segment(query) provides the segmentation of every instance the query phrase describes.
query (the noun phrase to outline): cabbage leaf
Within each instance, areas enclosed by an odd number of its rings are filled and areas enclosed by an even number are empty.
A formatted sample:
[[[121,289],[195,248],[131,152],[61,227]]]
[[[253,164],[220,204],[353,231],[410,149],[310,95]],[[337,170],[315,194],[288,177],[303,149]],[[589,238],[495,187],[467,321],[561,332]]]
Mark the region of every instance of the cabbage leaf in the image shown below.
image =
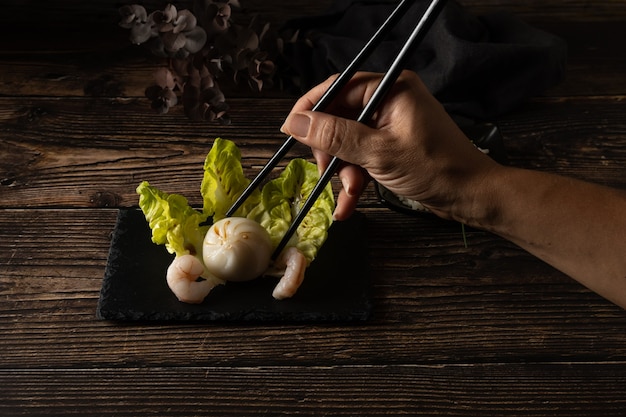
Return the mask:
[[[211,223],[221,219],[250,182],[243,173],[240,151],[232,141],[217,138],[205,160],[201,192],[203,201],[202,212],[192,208],[184,196],[162,192],[144,181],[138,186],[139,203],[152,231],[152,241],[157,244],[165,244],[168,251],[177,255],[191,254],[202,258],[202,240]],[[261,190],[256,190],[236,212],[234,216],[247,217],[258,222],[269,232],[274,249],[278,245],[298,211],[314,187],[319,177],[316,165],[303,159],[292,159],[278,177],[266,183]],[[304,255],[309,263],[314,259],[327,237],[335,204],[332,189],[329,183],[299,227],[287,246],[296,246]]]
[[[232,141],[216,138],[211,149],[204,162],[204,174],[201,186],[201,193],[203,197],[203,212],[213,217],[214,222],[224,218],[228,210],[251,181],[244,176],[240,151]],[[260,197],[260,190],[255,190],[239,209],[233,215],[237,217],[244,217],[253,207],[257,205]]]
[[[209,226],[204,224],[207,219],[206,215],[192,208],[184,196],[176,194],[168,194],[150,185],[147,181],[143,181],[136,190],[139,195],[139,205],[144,214],[152,232],[152,241],[157,244],[164,244],[169,253],[180,255],[191,254],[202,259],[202,243]]]
[[[279,177],[269,182],[263,187],[260,203],[246,216],[255,220],[268,230],[274,249],[278,245],[296,215],[315,186],[319,177],[317,166],[303,159],[293,159],[286,167]],[[296,246],[301,253],[306,257],[309,263],[313,260],[327,237],[327,232],[332,222],[332,215],[334,207],[334,197],[329,183],[301,223],[287,246]]]

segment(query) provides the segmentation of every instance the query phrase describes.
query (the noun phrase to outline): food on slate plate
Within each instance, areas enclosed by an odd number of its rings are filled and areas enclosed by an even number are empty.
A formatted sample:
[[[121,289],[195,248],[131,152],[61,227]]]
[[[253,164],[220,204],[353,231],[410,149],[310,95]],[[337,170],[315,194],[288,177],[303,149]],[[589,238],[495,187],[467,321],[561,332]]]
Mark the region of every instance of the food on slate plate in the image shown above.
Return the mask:
[[[152,242],[162,244],[175,256],[166,273],[166,279],[170,288],[180,301],[191,303],[201,303],[213,288],[228,281],[247,281],[263,275],[281,277],[272,294],[277,300],[293,296],[304,279],[305,270],[315,257],[325,240],[332,221],[334,198],[330,183],[317,200],[285,248],[274,262],[270,257],[290,225],[291,221],[314,187],[318,178],[318,171],[315,165],[303,159],[293,159],[278,177],[265,184],[261,190],[255,190],[232,217],[224,217],[232,204],[250,182],[243,174],[240,151],[233,142],[217,138],[205,160],[201,190],[203,205],[201,210],[193,209],[184,196],[164,192],[144,181],[137,188],[140,206],[152,231]]]

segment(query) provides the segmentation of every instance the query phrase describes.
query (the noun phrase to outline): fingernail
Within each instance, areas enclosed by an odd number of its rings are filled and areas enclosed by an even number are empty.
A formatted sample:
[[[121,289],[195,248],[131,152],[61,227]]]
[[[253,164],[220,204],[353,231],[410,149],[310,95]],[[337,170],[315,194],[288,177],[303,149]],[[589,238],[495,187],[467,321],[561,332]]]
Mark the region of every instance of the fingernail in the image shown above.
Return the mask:
[[[305,115],[296,113],[289,116],[281,128],[282,132],[291,134],[292,136],[301,137],[307,137],[310,125],[310,118]]]

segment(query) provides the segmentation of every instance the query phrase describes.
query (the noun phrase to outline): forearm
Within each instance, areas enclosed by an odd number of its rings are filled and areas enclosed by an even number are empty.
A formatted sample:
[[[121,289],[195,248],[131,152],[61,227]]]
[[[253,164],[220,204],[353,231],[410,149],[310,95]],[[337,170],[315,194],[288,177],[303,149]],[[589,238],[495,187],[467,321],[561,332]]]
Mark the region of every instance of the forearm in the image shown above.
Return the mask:
[[[471,216],[452,215],[466,224],[488,230],[509,240],[570,276],[594,291],[626,309],[626,194],[620,191],[589,183],[555,175],[513,168],[503,168],[483,182],[471,200],[465,202],[471,206],[463,211]]]
[[[605,297],[626,309],[626,196],[619,191],[554,175],[502,166],[475,148],[413,72],[404,71],[378,110],[376,118],[369,124],[310,110],[329,85],[331,80],[317,86],[300,99],[283,125],[282,130],[323,155],[335,155],[343,161],[366,170],[368,175],[398,195],[419,201],[437,215],[490,231],[515,243]],[[361,109],[368,101],[380,78],[380,74],[360,73],[351,80],[350,88],[333,103],[338,115],[351,116],[349,109]],[[338,197],[337,219],[345,218],[352,212],[362,189],[358,170],[350,174],[344,167],[339,175],[345,188]]]

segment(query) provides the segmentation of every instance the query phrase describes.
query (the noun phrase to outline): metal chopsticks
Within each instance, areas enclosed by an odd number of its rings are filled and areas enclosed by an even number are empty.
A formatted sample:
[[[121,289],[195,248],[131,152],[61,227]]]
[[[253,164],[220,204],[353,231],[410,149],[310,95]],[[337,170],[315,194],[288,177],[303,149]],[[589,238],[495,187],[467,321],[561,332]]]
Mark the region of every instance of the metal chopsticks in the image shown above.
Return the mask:
[[[323,111],[332,101],[352,77],[380,43],[385,36],[390,32],[398,21],[412,4],[412,0],[403,0],[394,10],[391,14],[343,72],[338,77],[329,88],[312,109],[314,111]],[[234,213],[260,184],[263,180],[287,153],[296,141],[292,136],[289,136],[283,144],[261,170],[246,188],[232,206],[226,214],[226,218],[232,216]]]
[[[386,73],[369,101],[356,121],[366,123],[370,119],[383,99],[402,71],[408,54],[424,37],[445,4],[445,0],[432,0],[431,2]],[[327,107],[394,26],[412,4],[414,0],[402,0],[387,19],[353,60],[347,68],[342,72],[312,109],[314,111],[322,111]],[[306,215],[331,179],[341,161],[335,156],[331,161],[295,217],[290,226],[272,255],[272,259],[276,259],[280,254]],[[234,213],[293,146],[296,140],[291,135],[247,187],[226,214],[231,217]]]

